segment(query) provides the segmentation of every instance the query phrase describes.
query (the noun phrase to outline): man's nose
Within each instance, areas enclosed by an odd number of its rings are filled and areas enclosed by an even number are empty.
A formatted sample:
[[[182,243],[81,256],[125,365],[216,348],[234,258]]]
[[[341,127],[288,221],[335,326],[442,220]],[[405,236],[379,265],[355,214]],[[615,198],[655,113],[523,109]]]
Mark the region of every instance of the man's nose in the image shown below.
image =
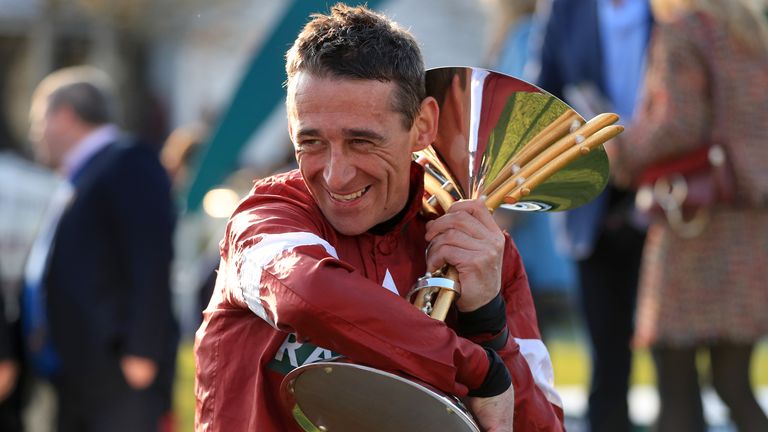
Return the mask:
[[[345,186],[349,184],[355,175],[356,169],[354,164],[354,160],[344,149],[332,148],[328,162],[323,173],[325,182],[331,190],[343,191]]]

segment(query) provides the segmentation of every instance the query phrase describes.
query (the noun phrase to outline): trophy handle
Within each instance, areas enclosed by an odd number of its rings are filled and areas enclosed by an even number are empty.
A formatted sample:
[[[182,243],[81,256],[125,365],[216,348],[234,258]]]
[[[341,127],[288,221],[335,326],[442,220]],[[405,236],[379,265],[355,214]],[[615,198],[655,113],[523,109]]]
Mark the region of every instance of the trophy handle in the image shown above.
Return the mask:
[[[441,288],[437,295],[433,311],[429,316],[433,318],[442,321],[444,321],[453,302],[457,295],[460,295],[459,271],[453,266],[448,266],[444,272],[444,277],[454,282],[456,290]]]

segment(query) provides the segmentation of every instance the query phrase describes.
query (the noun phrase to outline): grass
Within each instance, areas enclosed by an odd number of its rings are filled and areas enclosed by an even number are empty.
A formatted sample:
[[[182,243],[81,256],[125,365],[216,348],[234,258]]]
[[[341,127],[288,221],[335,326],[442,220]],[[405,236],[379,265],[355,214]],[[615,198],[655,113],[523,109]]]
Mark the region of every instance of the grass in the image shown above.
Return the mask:
[[[178,431],[190,431],[194,430],[194,421],[195,401],[194,390],[195,368],[194,358],[192,348],[192,341],[182,343],[179,349],[177,364],[177,374],[174,392],[174,406],[177,422],[178,420]]]
[[[557,386],[581,386],[586,387],[589,377],[589,364],[587,348],[577,337],[576,338],[558,339],[548,342],[548,347],[552,360],[555,373],[555,382]],[[195,402],[194,393],[194,361],[191,342],[185,342],[180,348],[178,359],[178,367],[174,401],[179,431],[192,431],[193,427]],[[652,362],[650,356],[646,350],[636,351],[633,358],[633,370],[631,380],[633,385],[652,385],[655,381]],[[751,374],[753,382],[756,386],[768,386],[768,340],[758,346],[753,359]],[[706,362],[706,358],[701,357],[700,362]]]

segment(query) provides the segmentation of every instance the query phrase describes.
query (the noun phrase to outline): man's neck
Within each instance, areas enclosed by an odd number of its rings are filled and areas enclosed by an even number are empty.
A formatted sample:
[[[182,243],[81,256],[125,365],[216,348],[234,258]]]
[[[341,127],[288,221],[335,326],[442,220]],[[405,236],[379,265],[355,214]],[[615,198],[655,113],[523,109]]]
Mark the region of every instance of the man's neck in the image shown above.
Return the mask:
[[[369,232],[376,235],[381,235],[385,234],[394,228],[406,215],[411,206],[412,196],[409,195],[409,198],[404,207],[394,216],[386,221],[380,223],[369,229]]]
[[[82,129],[82,133],[75,134],[80,137],[66,154],[59,170],[62,175],[70,178],[96,153],[108,144],[116,140],[119,135],[119,131],[115,125],[111,124],[104,124]]]

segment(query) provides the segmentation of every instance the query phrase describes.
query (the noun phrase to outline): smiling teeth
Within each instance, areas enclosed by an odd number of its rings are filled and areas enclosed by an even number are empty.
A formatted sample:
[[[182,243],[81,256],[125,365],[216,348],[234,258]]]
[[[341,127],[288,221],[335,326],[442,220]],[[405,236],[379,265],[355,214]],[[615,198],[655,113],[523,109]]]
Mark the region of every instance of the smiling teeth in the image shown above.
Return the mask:
[[[350,201],[358,198],[362,196],[366,189],[364,188],[354,193],[346,195],[342,195],[331,193],[329,194],[335,199],[341,201]]]

